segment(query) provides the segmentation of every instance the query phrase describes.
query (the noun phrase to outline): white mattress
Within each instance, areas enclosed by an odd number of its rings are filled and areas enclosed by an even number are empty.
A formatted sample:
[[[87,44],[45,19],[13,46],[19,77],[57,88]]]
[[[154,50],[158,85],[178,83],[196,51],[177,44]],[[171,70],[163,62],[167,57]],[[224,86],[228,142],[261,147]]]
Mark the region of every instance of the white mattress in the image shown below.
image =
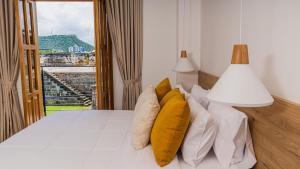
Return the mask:
[[[130,136],[129,131],[133,112],[129,111],[62,111],[51,116],[44,118],[36,123],[23,130],[6,141],[0,144],[0,168],[7,169],[159,169],[160,167],[156,164],[151,147],[151,146],[139,151],[135,151],[130,144]],[[163,169],[190,169],[190,167],[181,160],[176,157],[171,163]],[[214,157],[210,157],[196,169],[220,169],[217,162]]]

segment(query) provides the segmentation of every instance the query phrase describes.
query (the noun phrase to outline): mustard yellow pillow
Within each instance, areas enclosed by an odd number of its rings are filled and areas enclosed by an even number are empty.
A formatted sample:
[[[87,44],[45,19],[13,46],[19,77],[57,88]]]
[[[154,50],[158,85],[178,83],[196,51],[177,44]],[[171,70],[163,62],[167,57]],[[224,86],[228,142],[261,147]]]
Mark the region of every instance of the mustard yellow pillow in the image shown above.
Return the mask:
[[[151,132],[151,142],[156,161],[162,167],[170,163],[176,155],[177,152],[182,142],[189,124],[190,118],[190,110],[188,104],[184,99],[176,97],[169,100],[164,106],[159,113],[156,119]]]
[[[157,97],[158,97],[158,101],[160,101],[171,89],[171,87],[170,82],[168,78],[166,78],[160,82],[156,87],[155,89]]]
[[[176,89],[173,89],[166,94],[162,99],[160,102],[160,106],[163,107],[167,102],[169,100],[174,97],[182,97],[182,94],[180,92],[178,88],[174,88]]]

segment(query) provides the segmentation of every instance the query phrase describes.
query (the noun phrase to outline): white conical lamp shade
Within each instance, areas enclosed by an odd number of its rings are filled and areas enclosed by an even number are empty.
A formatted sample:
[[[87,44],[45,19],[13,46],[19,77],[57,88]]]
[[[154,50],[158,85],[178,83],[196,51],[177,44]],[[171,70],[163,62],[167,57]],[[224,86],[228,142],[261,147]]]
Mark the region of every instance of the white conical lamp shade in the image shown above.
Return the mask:
[[[270,105],[275,101],[261,82],[255,75],[251,68],[250,68],[249,64],[231,64],[224,73],[211,90],[208,95],[208,100],[227,104],[232,106],[243,107],[261,107]]]
[[[194,67],[193,66],[190,62],[187,57],[187,54],[185,50],[181,51],[181,56],[177,64],[174,69],[174,71],[183,73],[188,72],[192,72],[194,71]]]

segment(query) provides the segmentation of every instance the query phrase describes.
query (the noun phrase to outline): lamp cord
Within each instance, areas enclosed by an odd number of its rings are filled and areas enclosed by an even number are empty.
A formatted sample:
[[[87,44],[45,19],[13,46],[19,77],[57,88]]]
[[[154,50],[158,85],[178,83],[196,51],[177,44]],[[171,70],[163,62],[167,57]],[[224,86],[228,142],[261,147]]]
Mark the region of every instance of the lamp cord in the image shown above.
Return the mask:
[[[184,7],[183,12],[183,49],[185,49],[185,10],[186,12],[185,5],[185,0],[183,0],[183,9]]]
[[[242,42],[242,33],[243,19],[243,0],[241,0],[240,5],[240,45]]]

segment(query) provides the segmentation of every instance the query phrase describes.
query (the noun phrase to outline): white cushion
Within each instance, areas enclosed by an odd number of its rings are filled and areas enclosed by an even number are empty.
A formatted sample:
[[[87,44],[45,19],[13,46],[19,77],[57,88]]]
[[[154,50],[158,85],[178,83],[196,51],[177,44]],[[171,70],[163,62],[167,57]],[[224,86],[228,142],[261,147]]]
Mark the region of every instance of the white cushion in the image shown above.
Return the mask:
[[[250,133],[248,127],[248,118],[244,113],[237,110],[229,106],[216,103],[210,103],[208,109],[209,112],[212,113],[215,119],[218,124],[218,131],[213,148],[214,146],[214,151],[219,161],[225,168],[229,168],[236,165],[242,164],[246,168],[251,168],[256,162],[252,145],[252,141]],[[248,155],[249,157],[244,158]],[[247,141],[247,146],[245,145]]]
[[[202,88],[201,86],[197,85],[193,85],[192,89],[191,90],[191,95],[195,98],[197,102],[201,104],[205,109],[208,109],[209,101],[207,97],[209,91]]]
[[[160,109],[160,105],[157,98],[154,87],[152,86],[148,86],[139,97],[134,111],[135,114],[133,119],[132,126],[132,144],[135,149],[141,149],[147,146],[149,142],[151,130],[155,119]]]
[[[197,167],[207,154],[213,145],[217,131],[217,127],[215,122],[210,113],[191,96],[188,100],[189,105],[191,113],[191,121],[190,126],[184,140],[181,150],[184,161],[194,167]]]
[[[153,93],[153,90],[155,90],[153,86],[151,85],[150,85],[146,87],[143,91],[138,98],[137,102],[135,106],[135,110],[139,108],[140,108],[141,104],[144,103],[145,100],[147,100],[149,93]]]

